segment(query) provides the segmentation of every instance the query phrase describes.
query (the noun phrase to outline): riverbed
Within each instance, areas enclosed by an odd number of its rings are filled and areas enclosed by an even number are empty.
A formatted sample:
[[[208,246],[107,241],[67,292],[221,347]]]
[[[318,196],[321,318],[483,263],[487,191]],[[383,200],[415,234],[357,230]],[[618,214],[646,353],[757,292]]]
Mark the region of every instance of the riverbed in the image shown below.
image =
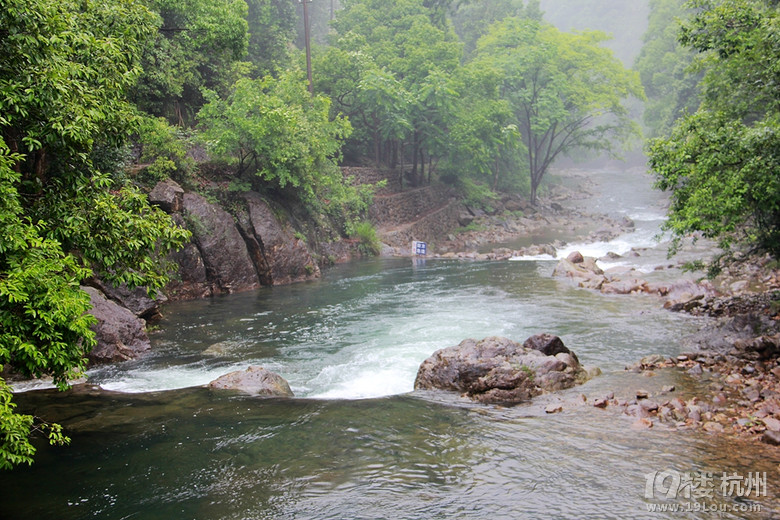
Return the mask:
[[[91,385],[71,392],[29,391],[15,396],[22,410],[62,424],[74,441],[67,448],[40,447],[34,466],[0,474],[0,518],[222,519],[645,518],[773,518],[776,514],[779,463],[776,448],[742,443],[704,433],[658,427],[637,431],[618,409],[594,409],[592,399],[611,393],[626,399],[639,382],[653,394],[672,384],[679,395],[707,391],[681,371],[666,371],[652,379],[623,369],[647,354],[677,355],[682,337],[698,328],[701,319],[665,311],[654,295],[607,296],[550,277],[556,260],[542,257],[499,262],[411,259],[378,259],[335,266],[318,281],[165,306],[164,319],[152,334],[153,353],[140,360],[89,371]],[[539,332],[558,334],[586,367],[599,367],[603,374],[574,389],[513,407],[475,405],[456,395],[412,390],[418,365],[436,350],[470,338],[502,335],[519,341]],[[650,190],[646,176],[617,171],[593,172],[603,190],[590,207],[636,220],[636,231],[608,243],[575,244],[565,247],[600,256],[609,250],[625,255],[606,264],[632,265],[653,276],[669,276],[664,248],[653,240],[663,220],[663,197]],[[211,392],[202,386],[219,375],[259,364],[286,377],[297,397],[292,399],[259,399]],[[651,476],[663,472],[712,474],[713,495],[696,500],[663,494]],[[765,497],[728,495],[717,487],[723,474],[744,477],[766,474]],[[544,413],[549,403],[561,403],[561,413]],[[627,255],[635,247],[640,256]]]

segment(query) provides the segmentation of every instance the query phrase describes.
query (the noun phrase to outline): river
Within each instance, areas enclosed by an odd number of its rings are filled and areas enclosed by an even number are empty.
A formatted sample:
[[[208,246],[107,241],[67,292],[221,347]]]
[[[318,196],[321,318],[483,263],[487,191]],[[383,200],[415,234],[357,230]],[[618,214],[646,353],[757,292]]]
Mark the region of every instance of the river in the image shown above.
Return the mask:
[[[152,334],[153,353],[141,360],[90,371],[90,382],[104,389],[58,393],[47,390],[25,391],[15,396],[22,410],[63,424],[73,441],[67,448],[40,447],[34,466],[0,474],[0,519],[323,519],[772,518],[776,513],[778,461],[776,449],[691,431],[676,431],[660,425],[638,432],[616,406],[597,410],[587,402],[611,392],[623,399],[639,384],[655,394],[663,385],[675,385],[679,395],[702,390],[708,381],[670,370],[649,378],[623,370],[648,353],[679,354],[681,337],[697,328],[698,319],[665,311],[653,296],[605,296],[550,277],[556,261],[541,257],[502,262],[378,259],[335,266],[318,281],[165,306],[165,318]],[[603,374],[582,386],[515,407],[474,405],[455,395],[412,391],[418,364],[435,351],[466,339],[500,335],[520,341],[540,331],[558,334],[586,366],[601,368]],[[641,248],[641,256],[619,259],[658,277],[669,276],[663,247],[653,241],[663,217],[663,201],[640,172],[593,171],[602,194],[582,204],[636,220],[636,231],[608,243],[568,246],[592,254]],[[695,502],[647,493],[648,474],[665,471],[713,473],[715,482],[724,474],[766,473],[769,499],[716,494]],[[293,399],[257,399],[210,392],[202,386],[220,374],[258,364],[285,376],[297,397]],[[563,412],[546,415],[545,404],[562,402]],[[650,511],[659,506],[680,508],[675,512]],[[703,513],[701,508],[714,505],[723,511]]]

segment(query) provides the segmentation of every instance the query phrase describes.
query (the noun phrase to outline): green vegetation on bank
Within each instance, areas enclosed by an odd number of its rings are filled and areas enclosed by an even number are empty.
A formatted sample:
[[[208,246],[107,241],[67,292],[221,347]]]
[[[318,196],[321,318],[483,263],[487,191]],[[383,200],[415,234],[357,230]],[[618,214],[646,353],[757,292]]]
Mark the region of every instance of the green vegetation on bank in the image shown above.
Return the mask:
[[[666,227],[679,239],[694,233],[717,240],[728,255],[735,248],[771,253],[776,257],[780,251],[780,88],[780,32],[777,1],[773,0],[696,0],[685,4],[693,13],[682,25],[679,34],[680,44],[696,53],[691,72],[702,77],[699,87],[702,92],[698,109],[677,119],[668,136],[653,140],[649,145],[650,163],[656,175],[658,187],[671,192],[672,202]]]

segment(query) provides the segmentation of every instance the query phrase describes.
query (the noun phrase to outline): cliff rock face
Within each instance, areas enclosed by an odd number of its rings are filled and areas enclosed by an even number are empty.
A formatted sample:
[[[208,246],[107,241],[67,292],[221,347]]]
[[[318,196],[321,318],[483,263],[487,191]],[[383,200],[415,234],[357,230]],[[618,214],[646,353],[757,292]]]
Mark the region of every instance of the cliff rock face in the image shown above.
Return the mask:
[[[89,294],[93,309],[89,312],[98,319],[98,323],[92,327],[96,334],[97,345],[88,356],[91,363],[95,364],[130,360],[138,357],[150,349],[150,344],[145,329],[145,321],[139,318],[128,309],[106,298],[104,294],[97,289],[90,287],[82,287],[83,290]]]
[[[261,273],[262,277],[270,281],[270,284],[279,285],[314,279],[320,276],[320,271],[309,250],[304,240],[295,236],[295,232],[289,222],[280,222],[272,210],[258,193],[249,193],[244,197],[247,203],[249,222],[251,230],[261,249],[266,271]]]
[[[517,403],[525,401],[543,393],[569,388],[585,380],[587,375],[574,354],[567,349],[557,336],[545,334],[530,337],[523,345],[502,337],[489,337],[482,340],[466,339],[458,345],[439,350],[421,364],[415,382],[415,389],[438,389],[458,392],[476,401],[487,403]]]
[[[237,229],[232,216],[220,207],[210,203],[202,196],[186,192],[183,197],[184,217],[193,236],[193,241],[197,246],[204,264],[207,277],[220,292],[229,293],[256,288],[260,285],[256,269],[248,253],[246,243]]]

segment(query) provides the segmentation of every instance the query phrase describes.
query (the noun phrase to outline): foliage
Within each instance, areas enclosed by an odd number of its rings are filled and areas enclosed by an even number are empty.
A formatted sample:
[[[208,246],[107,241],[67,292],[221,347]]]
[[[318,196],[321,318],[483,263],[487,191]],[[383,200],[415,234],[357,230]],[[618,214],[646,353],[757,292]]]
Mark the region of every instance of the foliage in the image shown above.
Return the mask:
[[[283,63],[287,61],[289,52],[288,45],[294,34],[296,18],[294,4],[288,0],[247,0],[248,11],[247,18],[249,36],[248,47],[248,59],[254,67],[253,75],[261,76],[274,71]]]
[[[256,80],[242,79],[235,84],[230,95],[224,100],[211,91],[206,93],[208,102],[197,115],[203,127],[203,136],[215,155],[237,166],[239,176],[281,188],[293,186],[305,202],[314,203],[320,190],[329,184],[328,178],[341,177],[335,162],[339,159],[341,139],[349,135],[350,125],[343,117],[329,118],[330,102],[325,96],[310,96],[299,71],[287,71],[278,80],[270,77]]]
[[[606,36],[597,32],[574,34],[563,33],[551,26],[529,19],[509,18],[492,26],[488,34],[478,42],[473,66],[500,70],[502,75],[500,92],[510,105],[515,122],[526,146],[531,182],[531,200],[535,201],[538,188],[548,168],[558,156],[578,148],[604,151],[614,154],[617,146],[640,132],[621,102],[628,97],[644,97],[636,74],[626,70],[610,51],[599,46]]]
[[[668,134],[675,120],[686,113],[695,111],[698,106],[698,86],[702,73],[691,73],[689,69],[692,63],[694,54],[692,50],[679,44],[678,35],[680,28],[680,19],[689,13],[682,7],[686,0],[651,0],[649,24],[643,39],[643,46],[634,66],[639,73],[647,98],[644,114],[644,120],[652,138]]]
[[[319,86],[335,101],[337,109],[348,115],[356,128],[355,138],[350,145],[364,146],[369,142],[374,156],[382,155],[393,168],[399,160],[410,159],[417,182],[421,182],[424,162],[431,164],[442,155],[443,136],[449,123],[455,93],[450,79],[459,66],[462,52],[460,43],[449,25],[433,23],[437,15],[421,0],[353,0],[345,2],[333,25],[336,31],[334,46],[339,52],[327,53],[323,58],[336,60],[340,64],[353,59],[355,64],[346,68],[353,82],[341,81],[340,67],[327,62],[317,67],[326,77]]]
[[[182,125],[190,121],[204,101],[201,94],[201,88],[225,92],[229,87],[246,68],[240,61],[246,54],[248,42],[247,3],[243,0],[225,0],[218,2],[211,0],[144,0],[150,10],[157,15],[157,36],[148,42],[142,56],[143,73],[134,91],[133,99],[140,109],[154,116],[165,117],[174,124]]]
[[[351,235],[359,240],[358,248],[362,254],[370,256],[376,256],[380,254],[381,250],[381,243],[376,233],[374,226],[369,221],[362,221],[354,224]]]
[[[706,237],[718,239],[721,246],[727,250],[737,243],[776,254],[780,253],[780,137],[780,92],[777,88],[780,72],[777,58],[780,48],[776,2],[765,0],[736,1],[732,0],[699,1],[689,3],[697,12],[682,28],[679,41],[698,52],[696,66],[705,73],[702,82],[702,102],[696,113],[680,118],[668,138],[656,139],[649,146],[651,164],[659,188],[672,191],[672,204],[666,226],[678,240],[689,233],[700,232]]]
[[[192,131],[170,125],[164,118],[156,118],[143,116],[138,126],[136,140],[140,148],[139,162],[144,165],[144,174],[149,185],[169,177],[181,182],[186,181],[196,168],[195,162],[187,153],[193,142]]]
[[[148,284],[152,291],[165,283],[165,265],[160,261],[168,251],[183,244],[189,234],[177,228],[159,209],[151,208],[143,195],[110,175],[97,171],[92,161],[98,148],[120,147],[135,120],[133,108],[125,101],[125,91],[140,74],[139,61],[144,42],[153,30],[153,15],[137,2],[121,0],[99,2],[27,0],[5,0],[0,11],[0,50],[5,58],[0,63],[0,291],[0,364],[30,377],[50,375],[61,389],[84,368],[84,355],[94,346],[89,296],[79,288],[84,279],[98,273],[107,281],[132,285]],[[51,442],[65,441],[57,425],[45,426],[27,416],[16,415],[4,382],[0,382],[0,431],[0,465],[5,467],[30,460],[34,450],[27,439],[32,432],[47,429]]]

